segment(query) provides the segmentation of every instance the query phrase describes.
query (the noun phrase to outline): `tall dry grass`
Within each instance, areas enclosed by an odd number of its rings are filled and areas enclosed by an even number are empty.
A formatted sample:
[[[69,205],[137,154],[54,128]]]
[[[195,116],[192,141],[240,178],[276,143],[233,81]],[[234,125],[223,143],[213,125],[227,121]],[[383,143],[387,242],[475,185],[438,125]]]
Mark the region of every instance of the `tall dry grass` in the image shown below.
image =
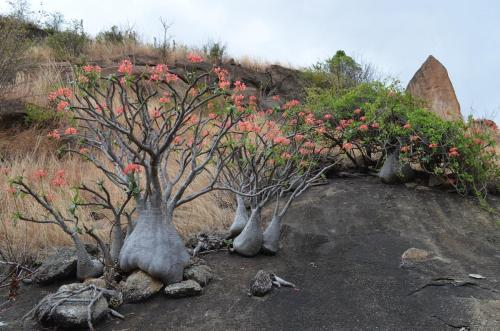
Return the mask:
[[[8,192],[8,178],[22,174],[29,182],[32,174],[39,169],[45,169],[50,175],[59,170],[65,170],[67,183],[72,186],[81,183],[94,183],[99,179],[104,179],[103,174],[89,162],[84,162],[80,157],[67,155],[62,158],[58,158],[55,146],[48,143],[43,133],[31,129],[31,136],[24,132],[12,135],[0,137],[0,141],[10,141],[9,146],[2,145],[1,154],[3,160],[0,167],[9,169],[8,175],[0,174],[0,248],[3,252],[12,251],[12,255],[21,255],[26,251],[30,257],[34,257],[52,247],[72,244],[70,237],[61,230],[58,226],[50,224],[38,224],[21,221],[13,222],[13,214],[18,211],[41,219],[48,213],[32,199],[28,197],[21,199]],[[231,197],[221,192],[212,192],[176,209],[174,217],[174,223],[180,234],[185,237],[201,232],[216,231],[222,231],[229,226],[233,213],[231,205]],[[109,239],[111,224],[108,219],[113,219],[99,208],[84,208],[82,212],[80,223],[96,229],[105,239]],[[69,208],[70,187],[59,189],[46,183],[43,185],[44,193],[54,195],[53,205],[58,209],[63,211]],[[208,179],[201,174],[195,181],[186,194],[190,193],[205,186]],[[115,201],[121,198],[120,189],[113,189],[112,194]],[[92,216],[92,211],[102,215],[100,219],[96,220]],[[85,241],[92,242],[91,238],[85,237]]]

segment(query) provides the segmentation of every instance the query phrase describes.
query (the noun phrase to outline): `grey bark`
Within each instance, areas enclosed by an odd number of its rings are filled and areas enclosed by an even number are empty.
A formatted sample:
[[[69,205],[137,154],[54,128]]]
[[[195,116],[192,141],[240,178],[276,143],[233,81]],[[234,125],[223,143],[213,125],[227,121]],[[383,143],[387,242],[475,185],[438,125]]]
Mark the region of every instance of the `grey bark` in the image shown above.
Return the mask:
[[[78,259],[77,264],[77,279],[82,280],[89,278],[96,278],[102,275],[104,266],[101,262],[96,259],[92,258],[85,248],[78,235],[75,232],[72,236],[73,241],[75,245]]]
[[[279,249],[279,245],[281,230],[281,219],[280,215],[274,215],[271,222],[263,233],[263,237],[262,252],[268,254],[276,254]]]
[[[124,241],[123,234],[121,224],[121,217],[118,215],[115,220],[115,222],[112,229],[111,236],[110,254],[112,260],[114,264],[118,261],[120,252],[123,245],[123,239]]]
[[[250,257],[258,254],[261,249],[262,245],[263,238],[263,234],[261,226],[261,207],[257,207],[252,210],[250,218],[242,232],[234,239],[233,244],[234,250],[241,255]]]
[[[150,207],[138,209],[138,213],[139,217],[133,231],[126,239],[121,250],[119,260],[120,268],[126,272],[130,272],[136,269],[142,270],[151,276],[160,280],[165,284],[169,284],[181,281],[183,277],[183,271],[189,260],[189,256],[186,250],[183,242],[176,230],[172,222],[172,213],[167,213],[161,208],[154,208]]]
[[[230,228],[230,238],[233,238],[237,236],[242,232],[246,225],[249,219],[245,203],[245,199],[241,196],[237,194],[236,196],[237,206],[234,218],[234,220]]]

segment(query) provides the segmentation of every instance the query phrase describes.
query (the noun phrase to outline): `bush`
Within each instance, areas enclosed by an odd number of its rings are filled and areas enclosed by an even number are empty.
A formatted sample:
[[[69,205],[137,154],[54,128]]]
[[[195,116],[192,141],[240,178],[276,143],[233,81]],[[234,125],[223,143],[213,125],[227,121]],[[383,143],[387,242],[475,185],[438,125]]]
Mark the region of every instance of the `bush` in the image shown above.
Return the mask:
[[[62,118],[61,112],[60,114],[51,110],[34,104],[29,103],[25,104],[25,108],[26,116],[25,120],[27,124],[34,125],[49,126],[53,126],[56,122]]]
[[[127,41],[138,42],[138,36],[137,32],[130,28],[122,29],[115,25],[114,25],[108,30],[101,31],[97,36],[96,39],[99,42],[107,42],[116,44],[123,43]]]
[[[364,66],[358,63],[351,57],[345,54],[344,50],[338,50],[335,55],[328,59],[317,63],[303,73],[306,80],[311,87],[326,89],[330,89],[338,93],[356,86],[364,82],[369,82],[373,80],[373,70],[371,66],[367,65]]]
[[[220,42],[209,41],[204,45],[203,46],[203,52],[206,58],[216,63],[221,63],[226,52],[227,45],[223,44]]]
[[[79,57],[83,52],[85,47],[89,40],[83,29],[83,24],[80,20],[80,22],[74,22],[72,27],[67,28],[66,30],[60,31],[53,31],[52,34],[47,37],[47,45],[52,49],[57,60],[67,60]]]
[[[473,193],[479,196],[485,196],[487,183],[496,179],[500,173],[496,162],[497,158],[494,148],[496,128],[494,124],[479,126],[470,118],[467,123],[446,121],[424,108],[421,102],[404,93],[396,84],[388,85],[378,82],[363,83],[354,88],[339,94],[338,91],[313,89],[309,91],[309,107],[316,110],[317,115],[327,119],[327,130],[323,137],[338,148],[342,149],[354,160],[353,153],[357,151],[363,155],[365,165],[380,166],[384,156],[393,151],[399,151],[399,158],[402,163],[408,163],[425,172],[439,176],[461,193]]]
[[[23,69],[24,69],[27,64],[26,51],[30,44],[29,40],[26,37],[26,31],[25,26],[18,20],[7,17],[0,17],[0,37],[1,41],[0,46],[0,88],[4,94],[7,88],[15,81],[17,73]]]

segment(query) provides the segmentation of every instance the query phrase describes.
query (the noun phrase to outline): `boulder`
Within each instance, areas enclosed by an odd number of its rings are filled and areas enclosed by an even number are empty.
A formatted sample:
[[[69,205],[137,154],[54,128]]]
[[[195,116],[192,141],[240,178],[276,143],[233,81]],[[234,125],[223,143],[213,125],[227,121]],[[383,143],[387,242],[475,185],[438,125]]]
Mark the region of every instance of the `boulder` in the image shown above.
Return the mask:
[[[205,287],[215,276],[211,268],[207,265],[200,264],[189,266],[184,269],[184,280],[193,280],[200,284],[201,286]]]
[[[36,271],[34,279],[38,284],[46,285],[56,281],[64,280],[76,276],[77,262],[77,258],[75,250],[71,248],[57,248],[55,252],[48,257]]]
[[[462,120],[461,109],[454,90],[446,69],[437,59],[430,55],[414,75],[407,87],[407,91],[413,96],[417,98],[422,99],[426,102],[429,109],[440,117],[446,120]]]
[[[272,285],[273,287],[271,276],[271,274],[263,270],[259,270],[252,280],[250,284],[250,291],[251,295],[262,297],[272,290]]]
[[[163,286],[163,283],[153,278],[146,273],[140,270],[137,270],[127,277],[125,281],[120,282],[119,288],[123,294],[123,298],[124,302],[137,302],[148,298],[160,291]]]
[[[47,326],[55,326],[58,328],[74,328],[87,327],[88,323],[88,315],[89,303],[96,298],[97,292],[90,289],[77,293],[88,285],[80,283],[73,283],[75,284],[64,285],[60,287],[56,293],[50,294],[43,298],[35,312],[35,316],[42,325]],[[106,298],[103,294],[92,306],[91,317],[92,325],[106,316],[108,312],[108,303]],[[72,292],[76,292],[68,300],[64,300],[61,304],[55,305],[56,302],[60,301],[60,296]]]
[[[165,288],[165,293],[168,297],[175,298],[180,298],[194,296],[202,294],[202,287],[196,281],[192,280],[186,280],[181,282],[180,282],[169,285]]]
[[[76,249],[72,247],[59,247],[43,261],[41,265],[37,270],[34,277],[34,281],[42,285],[47,285],[56,281],[60,281],[75,277],[76,277],[77,267],[77,258]],[[88,253],[95,256],[100,252],[96,245],[90,244],[85,244],[85,248]]]

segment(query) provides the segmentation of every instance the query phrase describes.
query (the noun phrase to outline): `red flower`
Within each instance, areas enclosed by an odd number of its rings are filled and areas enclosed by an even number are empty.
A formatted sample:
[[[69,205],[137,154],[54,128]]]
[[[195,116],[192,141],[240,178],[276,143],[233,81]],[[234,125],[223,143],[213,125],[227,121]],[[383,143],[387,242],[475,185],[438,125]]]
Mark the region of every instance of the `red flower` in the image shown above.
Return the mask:
[[[187,56],[188,61],[194,63],[200,63],[204,61],[202,57],[191,52]]]
[[[401,152],[406,153],[410,150],[410,147],[408,146],[402,146],[400,149]]]
[[[326,120],[328,120],[332,119],[333,116],[330,114],[325,114],[323,118]]]
[[[349,142],[348,143],[344,143],[342,147],[343,147],[344,150],[351,150],[353,148],[353,144]]]
[[[60,101],[57,105],[56,109],[59,113],[60,112],[66,109],[70,104],[68,102],[64,101]]]
[[[362,110],[361,112],[361,109],[358,108],[354,110],[354,114],[358,115],[361,114]]]
[[[60,135],[59,130],[55,129],[55,130],[49,132],[47,136],[54,139],[58,140],[60,139]]]
[[[368,126],[364,124],[360,126],[359,129],[359,130],[363,132],[368,131]]]
[[[365,121],[366,120],[366,116],[361,116],[360,119],[360,121]]]
[[[431,143],[430,145],[429,143],[429,148],[433,148],[431,149],[436,148],[438,147],[438,144],[435,143]]]
[[[35,179],[39,179],[43,178],[47,176],[47,171],[43,169],[39,169],[35,171],[33,175],[34,175]]]
[[[374,123],[370,125],[372,126],[371,127],[375,129],[379,129],[380,126],[379,123]]]
[[[133,67],[132,63],[128,60],[124,59],[126,60],[122,60],[118,68],[118,71],[119,73],[128,75],[132,74],[133,68]]]
[[[410,123],[406,123],[403,127],[405,129],[411,129],[412,127]]]
[[[234,86],[235,86],[234,89],[235,91],[240,92],[244,91],[246,89],[246,85],[242,82],[238,80],[239,81],[235,81]]]
[[[64,133],[67,135],[72,135],[77,134],[77,129],[72,127],[70,127],[66,129]]]
[[[282,108],[286,110],[296,106],[300,105],[300,101],[296,99],[292,99],[294,100],[291,100],[285,103],[282,107]]]
[[[130,163],[125,167],[124,172],[127,175],[131,173],[139,173],[142,171],[142,167],[140,164]]]
[[[448,153],[450,157],[458,157],[460,155],[457,148],[455,147],[453,147],[449,149],[449,153]]]

